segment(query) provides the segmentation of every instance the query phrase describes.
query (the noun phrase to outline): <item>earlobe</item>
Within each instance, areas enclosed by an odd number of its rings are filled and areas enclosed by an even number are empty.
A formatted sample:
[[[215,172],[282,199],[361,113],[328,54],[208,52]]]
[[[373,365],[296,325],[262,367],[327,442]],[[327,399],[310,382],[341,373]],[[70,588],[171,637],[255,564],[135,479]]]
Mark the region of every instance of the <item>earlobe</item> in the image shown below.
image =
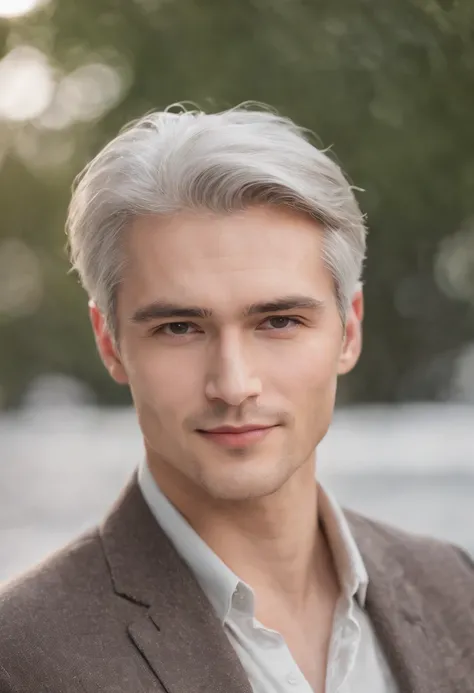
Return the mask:
[[[357,342],[353,338],[349,339],[347,335],[344,342],[339,360],[338,369],[338,374],[341,375],[348,373],[353,369],[357,362],[361,350],[357,348]]]
[[[97,348],[100,356],[106,368],[113,379],[119,384],[128,384],[128,377],[104,318],[100,311],[93,301],[89,301],[89,314],[93,330]]]
[[[350,346],[350,341],[346,329],[343,339],[338,365],[338,375],[342,375],[346,373],[351,369],[348,367]]]
[[[111,376],[118,384],[128,385],[128,381],[128,377],[122,363],[119,358],[115,357],[113,361],[109,364],[108,369]]]
[[[363,300],[362,291],[358,290],[354,295],[350,309],[347,318],[339,361],[338,368],[338,374],[341,375],[348,373],[354,368],[360,356],[362,345],[362,329],[363,307]]]

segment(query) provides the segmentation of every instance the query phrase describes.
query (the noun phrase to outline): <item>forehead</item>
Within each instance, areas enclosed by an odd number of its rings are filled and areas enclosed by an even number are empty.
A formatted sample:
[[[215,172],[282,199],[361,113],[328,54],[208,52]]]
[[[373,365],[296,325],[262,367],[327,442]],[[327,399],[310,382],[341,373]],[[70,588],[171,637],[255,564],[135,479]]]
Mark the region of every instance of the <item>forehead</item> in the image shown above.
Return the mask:
[[[300,213],[274,207],[261,207],[225,214],[188,212],[167,218],[148,216],[137,218],[126,235],[125,246],[127,261],[121,292],[124,300],[131,308],[144,301],[161,300],[177,300],[206,305],[217,311],[239,306],[243,303],[272,298],[280,294],[309,293],[321,299],[332,291],[331,279],[322,262],[323,231],[315,221]]]

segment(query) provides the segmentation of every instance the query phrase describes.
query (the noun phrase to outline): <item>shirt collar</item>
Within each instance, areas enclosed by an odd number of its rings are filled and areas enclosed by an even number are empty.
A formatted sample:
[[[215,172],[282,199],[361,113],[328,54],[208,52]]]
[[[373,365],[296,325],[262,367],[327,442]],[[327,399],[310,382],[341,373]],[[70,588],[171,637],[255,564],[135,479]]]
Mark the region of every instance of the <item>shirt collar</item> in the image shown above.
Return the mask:
[[[318,483],[318,514],[326,536],[341,587],[345,595],[351,598],[355,597],[362,608],[365,604],[368,585],[368,574],[361,554],[358,548],[342,509],[334,497],[328,490]]]
[[[138,469],[138,483],[144,498],[156,520],[170,540],[181,557],[188,565],[195,577],[220,619],[224,622],[230,612],[233,594],[237,589],[240,580],[233,572],[201,538],[160,489],[154,479],[145,460],[143,460]]]
[[[155,518],[182,558],[187,563],[220,619],[224,623],[232,608],[234,597],[239,591],[247,594],[247,603],[253,604],[253,592],[214,552],[201,538],[167,498],[156,483],[149,469],[147,462],[143,460],[138,469],[138,483],[145,500]],[[368,576],[361,556],[342,510],[333,496],[318,483],[318,511],[327,539],[341,587],[346,596],[350,598],[356,597],[362,607],[364,606],[368,582]]]

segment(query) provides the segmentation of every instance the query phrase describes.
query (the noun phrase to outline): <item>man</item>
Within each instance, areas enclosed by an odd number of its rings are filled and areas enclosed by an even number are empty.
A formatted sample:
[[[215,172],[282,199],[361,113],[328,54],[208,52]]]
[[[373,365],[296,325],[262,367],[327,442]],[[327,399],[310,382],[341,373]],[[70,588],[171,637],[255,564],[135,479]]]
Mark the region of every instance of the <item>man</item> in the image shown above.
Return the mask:
[[[336,164],[309,143],[293,122],[264,111],[234,109],[221,114],[157,112],[131,125],[99,153],[79,178],[70,207],[68,225],[72,261],[89,296],[89,310],[98,351],[111,377],[131,390],[145,445],[145,459],[104,523],[6,587],[0,598],[0,693],[152,692],[187,693],[374,692],[426,693],[474,690],[474,571],[472,561],[458,548],[433,540],[412,536],[341,509],[315,479],[317,446],[327,432],[332,417],[338,376],[352,370],[360,355],[363,300],[360,282],[365,249],[365,224],[350,187]]]

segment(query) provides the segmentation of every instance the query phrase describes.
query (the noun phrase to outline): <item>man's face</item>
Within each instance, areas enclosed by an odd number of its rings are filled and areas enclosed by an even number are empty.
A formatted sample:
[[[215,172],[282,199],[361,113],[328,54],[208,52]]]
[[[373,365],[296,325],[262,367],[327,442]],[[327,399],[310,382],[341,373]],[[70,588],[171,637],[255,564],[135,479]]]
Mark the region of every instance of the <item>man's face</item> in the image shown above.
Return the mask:
[[[353,368],[360,351],[361,296],[357,296],[344,333],[335,298],[333,282],[322,261],[322,231],[315,222],[301,214],[272,207],[259,207],[232,214],[186,213],[165,220],[152,216],[137,219],[126,237],[127,266],[117,301],[119,355],[114,352],[99,314],[92,315],[99,350],[114,379],[130,385],[151,466],[160,478],[168,476],[217,500],[240,500],[265,496],[279,490],[301,466],[311,463],[312,453],[328,429],[334,406],[337,375]],[[232,427],[235,432],[216,432],[220,427]],[[254,426],[261,430],[243,431],[238,429]]]

